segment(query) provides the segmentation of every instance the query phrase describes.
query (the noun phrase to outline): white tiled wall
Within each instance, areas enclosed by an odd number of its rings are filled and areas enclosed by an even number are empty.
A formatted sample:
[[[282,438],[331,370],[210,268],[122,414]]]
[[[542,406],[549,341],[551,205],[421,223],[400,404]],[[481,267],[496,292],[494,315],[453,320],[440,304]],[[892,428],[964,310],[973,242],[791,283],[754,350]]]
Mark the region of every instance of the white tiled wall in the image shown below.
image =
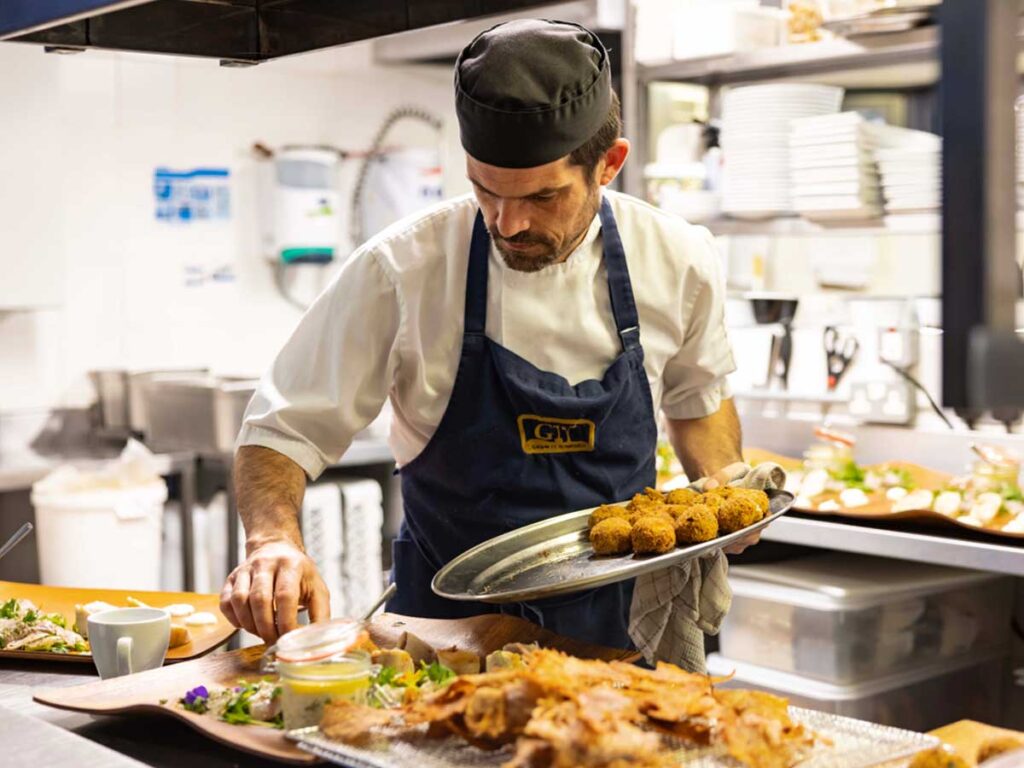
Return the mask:
[[[0,311],[0,411],[84,405],[93,397],[84,373],[92,367],[204,364],[226,373],[260,373],[300,315],[275,292],[270,269],[258,253],[252,144],[325,143],[358,150],[366,147],[388,113],[399,105],[416,104],[445,118],[446,191],[453,194],[466,190],[452,105],[450,68],[442,67],[386,68],[373,66],[367,46],[356,46],[239,69],[220,69],[215,61],[99,52],[66,57],[44,54],[39,46],[0,44],[0,284],[0,306],[12,306],[11,295],[28,295],[48,308],[31,311]],[[151,177],[156,167],[222,166],[231,170],[233,215],[229,222],[172,226],[154,220]],[[237,280],[185,287],[185,264],[213,265],[232,261]],[[390,138],[400,144],[437,144],[430,130],[410,125],[397,128]],[[357,164],[351,160],[342,168],[343,186],[350,187]],[[319,285],[329,276],[311,267],[304,282]]]

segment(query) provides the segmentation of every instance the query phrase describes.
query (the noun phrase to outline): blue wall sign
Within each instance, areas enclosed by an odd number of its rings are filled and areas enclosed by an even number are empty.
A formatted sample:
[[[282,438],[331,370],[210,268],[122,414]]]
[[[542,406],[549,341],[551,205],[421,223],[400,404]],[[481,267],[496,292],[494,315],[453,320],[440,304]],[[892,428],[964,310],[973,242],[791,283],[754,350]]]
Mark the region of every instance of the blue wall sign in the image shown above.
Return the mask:
[[[198,168],[181,172],[159,166],[154,172],[155,215],[158,220],[182,223],[207,220],[226,220],[230,218],[230,201],[229,170],[225,168]]]

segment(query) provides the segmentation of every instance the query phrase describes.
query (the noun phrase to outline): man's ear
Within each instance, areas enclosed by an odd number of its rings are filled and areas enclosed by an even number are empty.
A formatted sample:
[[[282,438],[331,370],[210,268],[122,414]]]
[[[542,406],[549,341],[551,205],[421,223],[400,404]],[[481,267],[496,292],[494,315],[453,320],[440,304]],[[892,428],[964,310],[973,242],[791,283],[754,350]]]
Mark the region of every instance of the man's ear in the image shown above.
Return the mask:
[[[628,140],[620,137],[605,154],[603,167],[600,171],[598,181],[603,186],[608,185],[617,176],[624,164],[628,156],[630,149],[630,144]]]

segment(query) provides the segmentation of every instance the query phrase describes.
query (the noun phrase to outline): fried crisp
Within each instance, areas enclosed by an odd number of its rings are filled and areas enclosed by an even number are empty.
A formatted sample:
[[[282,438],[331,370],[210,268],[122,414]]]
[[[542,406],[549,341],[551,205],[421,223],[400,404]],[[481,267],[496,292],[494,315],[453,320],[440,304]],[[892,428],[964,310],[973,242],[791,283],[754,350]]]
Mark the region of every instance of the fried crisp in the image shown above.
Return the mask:
[[[733,757],[752,768],[788,768],[806,757],[816,738],[789,717],[786,700],[760,692],[715,689],[716,680],[660,662],[655,670],[643,669],[632,664],[581,659],[542,648],[531,653],[517,670],[460,677],[449,687],[402,708],[398,719],[408,726],[427,725],[430,733],[453,733],[480,747],[490,748],[515,742],[516,752],[504,768],[660,768],[678,764],[678,739],[695,746],[722,747]]]
[[[668,552],[674,548],[676,543],[674,527],[670,517],[660,516],[647,516],[639,518],[634,524],[631,533],[632,547],[635,554],[660,554]]]
[[[356,746],[365,745],[373,739],[374,729],[389,724],[393,719],[395,713],[338,699],[327,705],[320,723],[320,728],[324,735],[331,739]]]
[[[968,768],[969,764],[954,751],[944,746],[941,746],[918,753],[910,763],[908,768]]]
[[[631,516],[631,512],[626,507],[615,505],[606,504],[600,506],[591,513],[589,520],[589,526],[592,528],[600,522],[612,518],[618,518],[627,519]]]
[[[720,531],[724,534],[732,533],[755,523],[762,519],[763,515],[757,502],[752,499],[741,496],[735,496],[725,500],[717,514]]]
[[[715,510],[703,504],[694,504],[686,507],[675,507],[681,511],[674,515],[674,527],[676,538],[678,544],[692,544],[705,542],[718,537],[719,525]]]
[[[1024,741],[1011,737],[1006,736],[993,739],[986,742],[979,747],[976,761],[979,765],[999,755],[1009,752],[1024,749]]]
[[[666,504],[684,506],[699,502],[702,495],[698,492],[689,488],[681,488],[670,491],[665,495]]]
[[[595,553],[599,555],[607,555],[624,554],[630,552],[632,547],[631,540],[632,525],[628,521],[618,517],[612,517],[598,523],[590,530],[589,537]]]

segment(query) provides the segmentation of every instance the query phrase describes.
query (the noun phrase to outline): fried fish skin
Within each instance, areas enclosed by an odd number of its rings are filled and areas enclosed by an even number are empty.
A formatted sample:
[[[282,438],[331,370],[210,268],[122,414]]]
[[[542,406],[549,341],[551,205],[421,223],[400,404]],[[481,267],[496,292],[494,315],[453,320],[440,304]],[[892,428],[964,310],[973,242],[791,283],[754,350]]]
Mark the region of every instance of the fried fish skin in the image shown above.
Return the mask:
[[[590,531],[589,538],[595,553],[601,555],[625,554],[630,552],[632,548],[631,536],[632,526],[627,520],[619,517],[611,517],[597,523]]]
[[[1016,750],[1024,749],[1024,741],[1011,737],[998,737],[983,744],[979,747],[976,761],[979,765],[999,755]]]
[[[717,511],[718,522],[720,531],[724,534],[732,533],[755,523],[762,519],[763,515],[757,502],[744,496],[734,496],[725,500]]]
[[[592,528],[600,522],[612,518],[628,519],[632,513],[625,507],[616,505],[606,504],[600,506],[591,513],[588,526]]]
[[[687,488],[679,488],[666,493],[665,500],[668,505],[677,506],[686,506],[690,504],[698,503],[701,499],[701,494],[693,489]]]
[[[682,510],[674,516],[674,527],[677,544],[692,544],[710,541],[718,536],[719,524],[716,512],[705,504],[694,504],[686,507],[676,508]]]
[[[909,768],[968,768],[968,763],[951,749],[941,746],[918,753],[910,763]]]
[[[632,547],[635,554],[661,554],[671,551],[676,545],[674,526],[670,518],[660,515],[642,517],[634,523],[631,534]]]

